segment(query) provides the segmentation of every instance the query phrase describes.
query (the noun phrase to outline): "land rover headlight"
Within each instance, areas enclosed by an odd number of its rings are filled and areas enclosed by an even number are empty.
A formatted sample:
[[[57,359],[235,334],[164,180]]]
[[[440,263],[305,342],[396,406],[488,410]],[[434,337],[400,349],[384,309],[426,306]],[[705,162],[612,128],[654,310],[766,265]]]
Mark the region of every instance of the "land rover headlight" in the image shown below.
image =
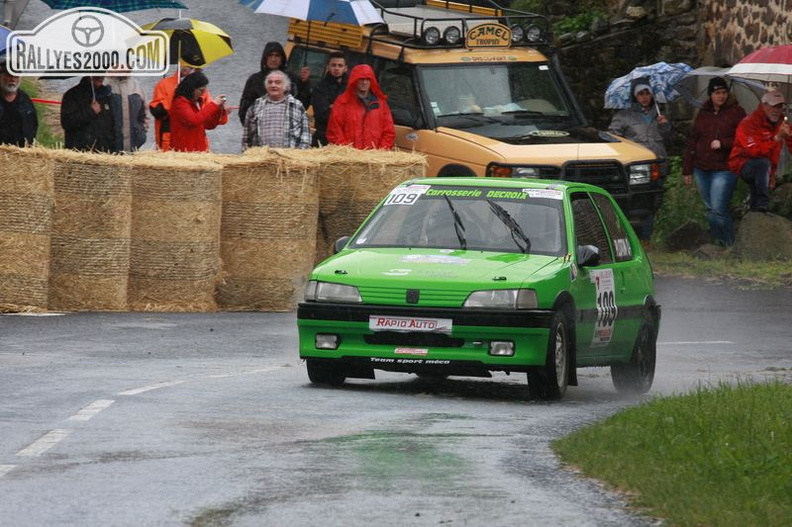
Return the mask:
[[[510,27],[512,34],[512,39],[511,39],[513,43],[517,43],[524,39],[525,32],[522,26],[515,24]]]
[[[526,29],[525,33],[525,37],[526,41],[531,43],[535,43],[539,42],[542,38],[542,32],[540,27],[536,25],[531,25]]]
[[[652,174],[652,166],[649,164],[638,164],[629,166],[630,182],[631,185],[646,184],[650,183]]]
[[[538,307],[538,303],[535,291],[528,289],[508,289],[504,290],[490,290],[476,291],[470,294],[462,306],[468,308],[491,309],[530,309]]]
[[[328,282],[325,282],[312,280],[308,282],[306,289],[305,296],[305,301],[325,302],[358,303],[362,302],[358,289],[353,286]]]
[[[448,26],[443,32],[443,38],[444,42],[450,45],[455,45],[459,43],[461,39],[461,31],[459,27],[453,26]]]
[[[540,178],[541,174],[539,168],[535,167],[515,167],[513,170],[512,177],[523,178]]]
[[[425,44],[432,46],[436,45],[439,43],[441,36],[439,29],[435,27],[429,27],[424,30],[422,37]]]

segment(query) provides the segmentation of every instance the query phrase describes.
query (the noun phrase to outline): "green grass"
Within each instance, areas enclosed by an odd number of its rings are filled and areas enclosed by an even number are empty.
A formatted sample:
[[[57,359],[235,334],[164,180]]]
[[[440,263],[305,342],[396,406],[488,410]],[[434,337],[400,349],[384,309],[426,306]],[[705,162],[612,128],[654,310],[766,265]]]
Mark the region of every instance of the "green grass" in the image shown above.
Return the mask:
[[[787,287],[792,287],[792,270],[787,262],[752,262],[727,257],[719,259],[707,260],[698,259],[684,252],[667,252],[659,250],[649,250],[649,257],[656,275],[661,276],[677,276],[721,282],[728,282],[743,288],[767,288],[771,289]]]
[[[624,411],[604,421],[554,442],[553,448],[565,463],[577,467],[585,474],[605,481],[628,494],[633,505],[648,515],[662,517],[674,526],[789,526],[792,516],[792,386],[777,383],[722,385],[714,387],[702,387],[688,395],[659,398]]]
[[[62,147],[63,139],[63,132],[59,125],[59,119],[60,107],[55,105],[34,103],[37,111],[39,124],[36,139],[39,145],[50,148],[58,148]],[[25,91],[31,98],[42,98],[39,82],[25,78],[22,80],[21,89]]]

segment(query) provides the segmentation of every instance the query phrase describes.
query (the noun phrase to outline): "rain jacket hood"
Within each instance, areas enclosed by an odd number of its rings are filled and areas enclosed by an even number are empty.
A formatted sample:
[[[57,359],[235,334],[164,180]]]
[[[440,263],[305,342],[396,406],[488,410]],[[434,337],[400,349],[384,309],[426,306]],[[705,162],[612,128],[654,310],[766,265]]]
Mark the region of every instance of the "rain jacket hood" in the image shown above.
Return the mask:
[[[288,71],[288,63],[286,54],[284,48],[279,42],[273,41],[266,43],[260,61],[260,70],[264,73],[269,73],[270,69],[267,67],[266,60],[267,55],[272,52],[277,52],[281,55],[282,63],[279,69],[284,71]]]
[[[387,99],[387,97],[382,91],[377,81],[372,66],[365,64],[361,64],[356,66],[355,66],[349,74],[346,91],[340,97],[348,100],[357,97],[356,90],[357,82],[362,79],[368,79],[371,81],[370,90],[378,99],[383,100]]]

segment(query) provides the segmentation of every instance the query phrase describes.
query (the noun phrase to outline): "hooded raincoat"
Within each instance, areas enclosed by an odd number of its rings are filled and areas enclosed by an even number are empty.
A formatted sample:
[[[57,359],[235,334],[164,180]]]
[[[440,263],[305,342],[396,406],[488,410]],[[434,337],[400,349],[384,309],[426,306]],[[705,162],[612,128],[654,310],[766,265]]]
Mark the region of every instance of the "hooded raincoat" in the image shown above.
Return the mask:
[[[297,98],[303,105],[304,108],[308,108],[311,101],[311,93],[310,82],[301,82],[298,77],[289,71],[287,58],[283,46],[278,42],[268,42],[265,46],[260,61],[260,71],[250,75],[245,84],[239,104],[238,112],[240,120],[244,126],[246,112],[255,102],[259,98],[267,94],[264,82],[266,77],[273,69],[268,68],[266,59],[267,55],[273,52],[279,53],[282,58],[280,69],[288,74],[291,82],[291,94]]]
[[[332,108],[326,134],[329,142],[335,144],[350,145],[359,149],[392,149],[395,141],[395,132],[393,119],[385,95],[381,90],[371,67],[365,63],[354,67],[350,74],[346,90],[338,96]],[[360,98],[356,90],[357,82],[362,79],[367,79],[371,80],[369,96],[364,99]]]
[[[756,110],[747,116],[737,128],[734,143],[729,160],[729,167],[735,174],[740,175],[744,164],[751,158],[765,158],[769,159],[771,166],[769,177],[770,189],[774,188],[776,171],[784,142],[775,141],[775,137],[784,118],[773,124],[767,117],[760,103]],[[787,147],[792,151],[792,137],[786,139]]]

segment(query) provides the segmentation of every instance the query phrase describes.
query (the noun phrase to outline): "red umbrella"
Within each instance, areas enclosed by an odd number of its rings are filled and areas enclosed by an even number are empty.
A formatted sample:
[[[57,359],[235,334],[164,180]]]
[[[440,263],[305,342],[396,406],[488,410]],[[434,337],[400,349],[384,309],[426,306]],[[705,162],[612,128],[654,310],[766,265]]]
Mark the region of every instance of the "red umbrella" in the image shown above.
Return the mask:
[[[762,48],[748,55],[727,71],[727,76],[763,81],[767,83],[792,83],[792,45],[782,45]]]

